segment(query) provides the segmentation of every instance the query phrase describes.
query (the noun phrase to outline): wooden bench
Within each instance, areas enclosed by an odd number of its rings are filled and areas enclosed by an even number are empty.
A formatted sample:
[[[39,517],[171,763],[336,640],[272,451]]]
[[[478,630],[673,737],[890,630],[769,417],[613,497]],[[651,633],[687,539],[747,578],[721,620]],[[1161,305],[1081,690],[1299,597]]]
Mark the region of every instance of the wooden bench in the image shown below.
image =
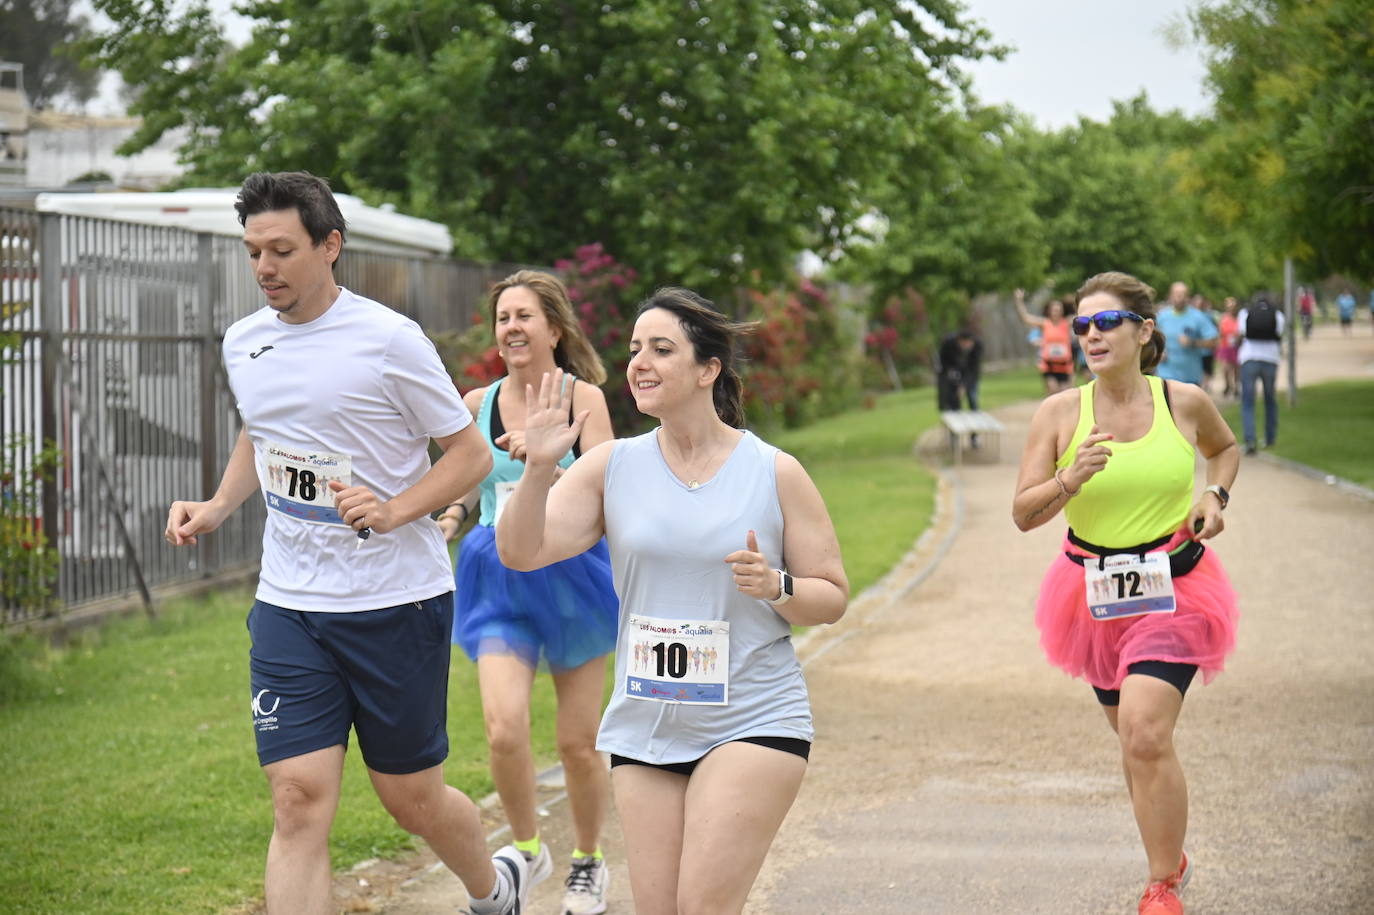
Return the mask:
[[[1002,424],[991,415],[981,411],[942,411],[940,415],[942,424],[948,431],[951,455],[955,464],[962,463],[965,444],[984,453],[988,459],[995,462],[998,458],[1000,443],[1000,435],[1004,428]],[[977,445],[973,443],[974,436],[979,438]]]

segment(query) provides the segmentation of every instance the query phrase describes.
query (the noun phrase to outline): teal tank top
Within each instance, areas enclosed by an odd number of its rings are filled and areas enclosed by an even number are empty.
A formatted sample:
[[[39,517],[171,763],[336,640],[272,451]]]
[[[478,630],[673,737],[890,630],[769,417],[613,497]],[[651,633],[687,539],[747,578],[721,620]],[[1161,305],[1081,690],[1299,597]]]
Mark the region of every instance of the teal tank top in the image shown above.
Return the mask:
[[[478,427],[492,455],[493,463],[492,469],[479,485],[480,499],[479,525],[491,527],[495,524],[497,497],[496,489],[499,483],[515,483],[521,478],[525,463],[512,459],[508,451],[496,445],[491,434],[492,412],[495,408],[496,398],[500,387],[507,378],[503,377],[490,385],[484,395],[477,419]],[[570,467],[575,458],[571,450],[558,463],[565,468]]]

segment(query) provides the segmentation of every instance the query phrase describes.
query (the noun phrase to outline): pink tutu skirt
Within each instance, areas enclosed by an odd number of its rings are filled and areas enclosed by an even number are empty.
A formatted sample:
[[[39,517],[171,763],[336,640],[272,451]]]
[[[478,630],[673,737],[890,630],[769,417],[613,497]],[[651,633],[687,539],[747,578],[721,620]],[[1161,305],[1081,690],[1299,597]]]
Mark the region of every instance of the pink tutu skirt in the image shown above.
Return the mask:
[[[1036,609],[1036,622],[1041,634],[1041,646],[1051,663],[1103,690],[1119,690],[1132,662],[1151,660],[1197,665],[1206,684],[1223,670],[1225,659],[1234,648],[1239,614],[1234,591],[1216,554],[1208,549],[1191,572],[1173,579],[1177,609],[1173,614],[1153,614],[1110,620],[1095,620],[1087,608],[1083,567],[1060,553],[1051,564],[1043,579]],[[1180,531],[1162,549],[1172,550],[1189,538]],[[1090,555],[1065,539],[1062,549],[1078,555]]]

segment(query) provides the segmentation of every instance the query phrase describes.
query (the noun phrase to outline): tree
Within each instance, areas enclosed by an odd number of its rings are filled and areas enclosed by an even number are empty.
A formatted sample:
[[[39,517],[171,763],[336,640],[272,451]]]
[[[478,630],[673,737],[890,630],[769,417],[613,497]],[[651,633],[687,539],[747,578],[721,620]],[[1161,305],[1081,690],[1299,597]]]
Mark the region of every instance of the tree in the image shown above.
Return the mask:
[[[73,13],[73,0],[0,0],[0,60],[21,63],[24,67],[24,87],[31,107],[40,110],[49,107],[57,97],[66,95],[83,104],[95,95],[100,73],[83,61],[77,52],[81,42],[89,33],[87,18]]]
[[[168,0],[94,0],[116,26],[92,46],[99,59],[141,90],[133,111],[145,118],[144,128],[121,151],[133,153],[175,126],[188,128],[188,181],[235,183],[253,169],[305,168],[330,177],[337,188],[447,223],[464,254],[536,263],[585,243],[600,241],[654,282],[684,283],[721,296],[755,275],[767,283],[782,277],[803,247],[831,255],[845,250],[877,187],[897,168],[928,169],[950,155],[930,141],[927,130],[957,101],[965,82],[959,63],[992,51],[986,32],[965,22],[958,3],[848,0],[749,0],[730,4],[691,0],[505,0],[499,3],[458,0],[260,0],[244,8],[258,25],[246,47],[228,47],[203,2],[177,14]]]
[[[1218,130],[1197,153],[1195,182],[1217,208],[1238,223],[1253,225],[1280,253],[1301,259],[1321,272],[1341,272],[1374,277],[1374,16],[1368,0],[1226,0],[1199,5],[1189,16],[1193,32],[1208,56],[1208,83],[1214,95]]]
[[[874,246],[855,248],[849,274],[867,281],[873,290],[875,308],[910,289],[917,290],[936,330],[944,329],[963,314],[971,298],[979,293],[1037,283],[1044,274],[1048,252],[1041,220],[1033,208],[1034,195],[1025,166],[1007,154],[1013,131],[1006,110],[976,109],[966,113],[950,113],[933,126],[932,137],[951,155],[912,163],[891,172],[875,200],[873,221],[879,228]]]
[[[1112,117],[1106,123],[1083,119],[1075,126],[1043,133],[1027,123],[1021,124],[1009,146],[1026,169],[1035,192],[1034,207],[1042,222],[1049,251],[1049,278],[1056,292],[1070,292],[1095,273],[1114,269],[1137,275],[1162,291],[1173,280],[1182,280],[1212,298],[1249,293],[1277,266],[1262,257],[1253,227],[1231,219],[1197,191],[1191,163],[1194,149],[1207,142],[1215,128],[1209,121],[1153,111],[1144,95],[1114,105]]]

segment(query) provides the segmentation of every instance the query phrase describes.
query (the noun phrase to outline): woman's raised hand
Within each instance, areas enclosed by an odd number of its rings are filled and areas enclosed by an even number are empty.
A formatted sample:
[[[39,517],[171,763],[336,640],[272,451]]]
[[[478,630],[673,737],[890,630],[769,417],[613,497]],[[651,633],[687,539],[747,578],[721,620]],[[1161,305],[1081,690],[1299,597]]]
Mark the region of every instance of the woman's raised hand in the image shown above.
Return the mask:
[[[573,386],[566,383],[567,377],[561,367],[551,374],[543,374],[537,393],[532,385],[526,385],[526,420],[524,432],[524,456],[527,466],[556,465],[568,452],[579,437],[591,410],[583,410],[570,424],[568,418],[571,407]]]

